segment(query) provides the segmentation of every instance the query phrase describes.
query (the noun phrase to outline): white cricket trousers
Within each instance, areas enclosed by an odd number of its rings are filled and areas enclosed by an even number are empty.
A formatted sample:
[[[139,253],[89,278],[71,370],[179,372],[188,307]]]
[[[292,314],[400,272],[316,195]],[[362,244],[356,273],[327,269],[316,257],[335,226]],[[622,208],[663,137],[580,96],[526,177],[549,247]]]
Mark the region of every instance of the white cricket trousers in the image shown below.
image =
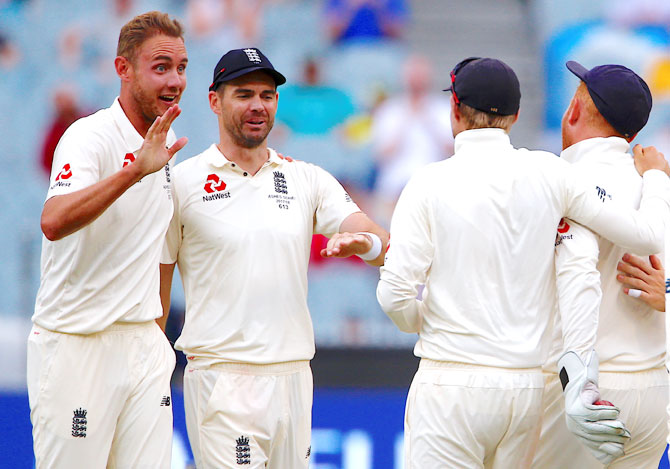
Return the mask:
[[[252,469],[305,469],[309,466],[311,434],[311,413],[313,394],[313,379],[308,360],[264,365],[236,363],[221,363],[201,368],[197,364],[197,359],[190,359],[184,375],[184,394],[187,429],[197,469],[247,468]]]
[[[520,469],[530,467],[535,446],[539,437],[543,380],[540,368],[526,369],[507,369],[422,359],[409,391],[405,414],[405,469],[490,469]]]
[[[88,335],[66,334],[50,331],[34,324],[28,339],[27,376],[35,456],[37,469],[92,469],[105,468],[128,469],[153,469],[170,467],[173,422],[170,381],[175,364],[175,354],[164,334],[154,321],[142,323],[115,323],[104,331]]]
[[[669,386],[667,370],[663,367],[646,371],[617,373],[607,372],[599,372],[599,387],[601,398],[611,402],[620,409],[620,418],[631,433],[631,438],[624,446],[625,454],[606,467],[613,469],[656,469],[665,449],[668,432],[668,416],[667,409],[669,396],[668,391]],[[590,469],[601,469],[605,467],[579,441],[567,428],[565,423],[564,400],[560,381],[556,373],[546,373],[543,401],[543,422],[540,440],[533,465],[534,469],[565,469],[569,468]]]

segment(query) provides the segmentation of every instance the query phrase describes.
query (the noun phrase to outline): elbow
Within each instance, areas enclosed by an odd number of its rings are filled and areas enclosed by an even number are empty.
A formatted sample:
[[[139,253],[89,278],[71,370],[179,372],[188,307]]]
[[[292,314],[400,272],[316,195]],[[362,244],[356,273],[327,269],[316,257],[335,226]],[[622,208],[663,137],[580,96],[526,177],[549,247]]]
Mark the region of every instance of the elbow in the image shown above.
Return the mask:
[[[418,333],[420,328],[418,318],[407,310],[412,306],[402,301],[393,298],[378,288],[377,293],[377,298],[381,308],[401,332],[410,333]]]
[[[43,212],[41,218],[41,229],[45,237],[50,241],[56,241],[62,239],[63,237],[60,227],[60,225],[54,217],[47,214]]]

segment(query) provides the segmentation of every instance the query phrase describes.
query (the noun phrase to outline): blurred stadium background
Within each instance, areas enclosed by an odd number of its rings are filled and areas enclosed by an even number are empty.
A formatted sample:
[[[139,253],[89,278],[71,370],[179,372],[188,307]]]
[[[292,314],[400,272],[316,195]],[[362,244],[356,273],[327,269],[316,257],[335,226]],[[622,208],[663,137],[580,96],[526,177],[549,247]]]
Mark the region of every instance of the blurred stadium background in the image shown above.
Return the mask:
[[[39,217],[47,186],[49,156],[62,130],[75,118],[111,104],[119,89],[113,62],[120,27],[135,14],[154,9],[166,11],[184,22],[189,56],[188,87],[182,101],[183,113],[174,126],[178,135],[187,135],[191,141],[178,156],[178,162],[204,150],[219,135],[206,98],[214,63],[229,48],[258,46],[290,82],[280,90],[280,109],[270,143],[285,154],[324,166],[343,182],[365,211],[388,224],[384,203],[392,205],[394,195],[381,189],[378,180],[388,162],[378,155],[385,136],[374,130],[378,109],[406,92],[407,66],[418,68],[412,60],[422,56],[432,101],[445,100],[438,91],[448,86],[448,71],[465,56],[499,57],[517,70],[522,86],[521,116],[511,135],[514,145],[560,152],[560,119],[577,82],[563,65],[570,58],[590,67],[604,63],[621,63],[635,70],[650,84],[655,105],[648,125],[635,141],[655,145],[670,157],[670,1],[661,0],[379,0],[380,13],[368,8],[346,25],[349,0],[0,0],[0,162],[3,168],[0,177],[0,284],[4,288],[0,300],[0,408],[0,468],[33,468],[29,415],[25,385],[25,344],[39,279],[40,238]],[[319,469],[400,468],[404,397],[417,363],[411,352],[415,336],[398,332],[375,303],[377,270],[355,261],[314,259],[311,263],[309,300],[316,336],[314,423],[312,466]],[[191,464],[180,399],[180,364],[174,378],[175,424],[174,468],[186,468]],[[169,334],[175,338],[181,326],[184,301],[179,278],[175,282]],[[308,71],[307,63],[320,75],[302,86]]]

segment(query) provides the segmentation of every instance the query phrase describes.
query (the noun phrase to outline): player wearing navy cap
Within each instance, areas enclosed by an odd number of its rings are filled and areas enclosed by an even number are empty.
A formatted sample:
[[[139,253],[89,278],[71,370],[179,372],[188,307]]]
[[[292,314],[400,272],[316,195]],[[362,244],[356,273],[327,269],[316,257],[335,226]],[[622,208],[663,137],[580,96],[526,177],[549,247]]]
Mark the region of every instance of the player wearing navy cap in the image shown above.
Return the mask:
[[[75,122],[65,133],[56,148],[50,185],[40,222],[45,236],[42,243],[41,280],[32,320],[34,324],[28,340],[27,375],[36,464],[38,468],[170,468],[172,436],[172,415],[170,381],[175,363],[174,351],[154,320],[162,315],[159,293],[159,264],[161,248],[173,211],[170,188],[170,171],[173,155],[187,143],[185,138],[177,140],[170,126],[180,112],[177,104],[186,86],[187,57],[181,24],[164,13],[154,11],[135,17],[120,30],[115,69],[121,81],[120,95],[110,107]]]
[[[663,224],[658,215],[670,210],[670,181],[665,173],[650,168],[668,169],[664,158],[652,149],[636,148],[637,163],[646,183],[641,212],[620,206],[600,195],[593,185],[582,183],[569,165],[551,153],[513,148],[507,133],[518,117],[520,94],[517,76],[504,62],[488,58],[468,58],[457,65],[451,73],[452,126],[455,137],[455,156],[430,165],[411,179],[399,199],[391,223],[392,242],[381,271],[377,294],[381,306],[401,330],[419,334],[414,353],[422,359],[408,394],[405,418],[405,468],[530,467],[540,430],[543,378],[541,368],[556,291],[554,272],[554,247],[556,228],[562,216],[567,214],[618,242],[650,253],[663,244]],[[618,457],[628,436],[615,408],[603,405],[590,406],[599,397],[591,363],[583,361],[593,345],[589,342],[591,330],[575,327],[575,312],[566,311],[564,337],[570,354],[561,364],[566,383],[565,396],[573,433],[602,458]],[[421,297],[417,298],[420,285],[425,285]]]
[[[184,284],[186,303],[185,324],[175,347],[184,351],[189,362],[184,375],[185,409],[189,438],[198,468],[244,467],[278,469],[308,468],[310,458],[312,379],[309,363],[315,352],[312,324],[307,306],[307,271],[312,235],[317,232],[331,237],[321,255],[343,257],[357,254],[372,265],[381,265],[389,235],[360,211],[339,183],[327,171],[308,163],[283,158],[267,146],[267,137],[273,125],[278,99],[277,87],[286,81],[259,49],[251,48],[228,51],[216,65],[209,93],[210,107],[219,121],[219,143],[176,166],[174,178],[175,213],[168,234],[162,262],[162,295],[167,314],[171,279],[176,261]]]
[[[577,313],[578,326],[591,331],[600,365],[598,386],[603,397],[616,405],[632,437],[624,446],[625,454],[606,467],[620,469],[656,468],[666,445],[668,422],[666,410],[669,398],[668,374],[665,368],[666,340],[665,316],[648,305],[626,295],[617,282],[617,267],[626,251],[571,220],[565,220],[560,230],[556,253],[556,270],[559,287],[559,309]],[[597,185],[605,196],[633,208],[638,207],[643,193],[643,185],[630,154],[630,143],[647,122],[652,106],[651,94],[644,80],[631,70],[621,65],[600,65],[589,70],[576,62],[568,61],[567,68],[581,80],[562,121],[563,149],[560,157],[571,164],[593,185]],[[545,365],[545,392],[543,398],[544,411],[541,437],[534,466],[543,469],[575,467],[587,469],[603,468],[603,463],[593,458],[572,438],[565,425],[560,378],[556,371],[556,360],[564,350],[560,335],[564,323],[557,316],[554,332],[554,347]],[[594,317],[594,311],[600,315],[596,316],[597,332],[584,319]]]

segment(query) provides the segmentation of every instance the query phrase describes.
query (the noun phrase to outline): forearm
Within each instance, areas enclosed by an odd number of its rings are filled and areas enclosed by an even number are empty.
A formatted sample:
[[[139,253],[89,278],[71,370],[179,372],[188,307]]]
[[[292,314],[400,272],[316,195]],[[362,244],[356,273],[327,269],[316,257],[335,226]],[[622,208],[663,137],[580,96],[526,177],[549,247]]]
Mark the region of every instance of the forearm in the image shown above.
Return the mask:
[[[67,194],[54,196],[45,202],[41,218],[41,227],[44,234],[49,240],[54,241],[61,239],[77,231],[92,222],[98,217],[131,186],[141,179],[141,174],[138,167],[134,164],[130,164],[111,176],[97,183],[78,191]]]
[[[564,347],[563,351],[574,351],[583,359],[595,347],[601,299],[600,273],[597,268],[599,253],[598,238],[594,233],[570,220],[564,220],[562,226],[568,230],[561,237],[561,242],[555,247],[555,263],[559,310]]]
[[[340,233],[347,232],[351,233],[366,232],[372,233],[378,236],[382,244],[381,251],[375,259],[365,261],[369,264],[375,266],[380,266],[384,264],[384,258],[389,240],[389,233],[380,226],[374,222],[363,212],[357,212],[347,217],[342,223],[340,227]]]
[[[175,267],[175,264],[160,264],[160,296],[163,313],[162,317],[155,320],[164,332],[169,314],[171,301],[171,290],[173,275]]]

